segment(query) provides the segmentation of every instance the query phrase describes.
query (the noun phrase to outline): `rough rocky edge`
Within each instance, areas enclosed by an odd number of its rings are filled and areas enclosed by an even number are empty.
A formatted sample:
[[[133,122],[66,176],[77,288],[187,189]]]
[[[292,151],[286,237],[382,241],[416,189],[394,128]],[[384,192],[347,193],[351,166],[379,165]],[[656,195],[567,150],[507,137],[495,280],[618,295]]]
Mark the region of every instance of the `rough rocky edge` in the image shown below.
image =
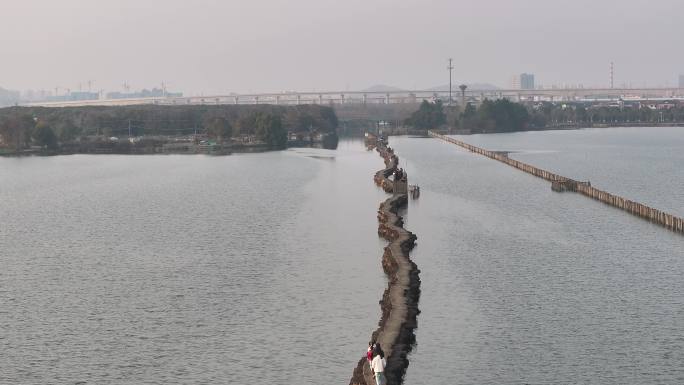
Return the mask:
[[[388,285],[380,302],[382,314],[378,328],[372,334],[371,339],[380,343],[386,354],[387,362],[385,373],[389,385],[401,384],[409,362],[407,356],[415,343],[414,331],[417,325],[418,305],[420,290],[419,270],[409,256],[409,252],[414,248],[417,236],[403,228],[403,219],[397,212],[408,204],[408,197],[404,189],[400,189],[403,193],[394,193],[394,181],[389,178],[397,168],[398,158],[385,142],[379,140],[376,149],[384,160],[385,168],[377,172],[374,177],[375,183],[393,196],[381,203],[378,212],[378,234],[390,242],[385,248],[382,259],[382,265],[388,279]],[[350,381],[350,385],[375,385],[375,380],[364,355],[359,361]]]

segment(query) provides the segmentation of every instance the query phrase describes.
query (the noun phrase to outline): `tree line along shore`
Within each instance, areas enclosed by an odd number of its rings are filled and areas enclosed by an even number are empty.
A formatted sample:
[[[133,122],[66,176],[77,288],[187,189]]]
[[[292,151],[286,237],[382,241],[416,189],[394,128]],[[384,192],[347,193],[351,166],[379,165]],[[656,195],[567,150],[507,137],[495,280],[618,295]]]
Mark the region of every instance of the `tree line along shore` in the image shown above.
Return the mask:
[[[10,107],[0,109],[0,154],[18,155],[25,154],[105,153],[154,153],[167,152],[194,153],[198,152],[227,153],[235,151],[256,151],[285,149],[288,145],[295,146],[318,144],[323,147],[334,148],[337,143],[337,117],[333,109],[327,106],[309,105],[292,106],[254,105],[235,106],[231,105],[199,105],[177,106],[140,105],[136,106],[93,106],[56,108],[40,107]]]
[[[500,99],[473,103],[446,105],[440,100],[382,105],[340,105],[332,106],[310,105],[287,106],[267,105],[199,105],[171,106],[149,105],[108,107],[100,106],[54,108],[40,107],[14,107],[0,108],[0,155],[91,153],[220,153],[276,150],[291,146],[316,145],[327,148],[336,147],[339,131],[344,135],[361,135],[366,131],[382,130],[386,134],[426,134],[428,129],[457,133],[487,133],[611,126],[684,126],[684,104],[677,100],[654,102],[622,102],[615,104],[572,102],[532,102],[518,103]]]
[[[486,99],[479,104],[466,103],[465,107],[458,105],[448,106],[439,101],[423,101],[415,111],[402,122],[404,128],[416,130],[443,129],[448,130],[452,129],[462,133],[489,133],[555,129],[618,126],[675,126],[684,125],[684,104],[677,100],[653,102],[620,102],[613,104],[573,102],[534,102],[516,103],[506,99],[490,100]]]

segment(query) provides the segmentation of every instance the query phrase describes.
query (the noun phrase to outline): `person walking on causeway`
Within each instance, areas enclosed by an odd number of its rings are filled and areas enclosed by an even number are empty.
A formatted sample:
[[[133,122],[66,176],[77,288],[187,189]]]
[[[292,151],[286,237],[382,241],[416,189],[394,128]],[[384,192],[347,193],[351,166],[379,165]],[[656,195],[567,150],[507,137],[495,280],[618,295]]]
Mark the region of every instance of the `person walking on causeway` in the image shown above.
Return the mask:
[[[373,357],[374,345],[376,344],[372,341],[370,341],[369,344],[367,351],[366,356],[369,366],[370,367]]]
[[[376,343],[373,352],[373,358],[371,362],[371,369],[375,375],[376,381],[376,385],[386,385],[386,379],[384,375],[385,365],[386,367],[386,361],[384,357],[384,353],[381,348],[379,343]]]

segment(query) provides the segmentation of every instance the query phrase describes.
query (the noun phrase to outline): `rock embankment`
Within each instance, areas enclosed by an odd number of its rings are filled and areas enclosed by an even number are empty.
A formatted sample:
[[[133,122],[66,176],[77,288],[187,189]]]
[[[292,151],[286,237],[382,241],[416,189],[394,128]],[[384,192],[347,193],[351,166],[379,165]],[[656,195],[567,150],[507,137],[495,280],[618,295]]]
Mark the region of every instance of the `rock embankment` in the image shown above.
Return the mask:
[[[373,333],[371,339],[379,342],[386,354],[387,362],[385,374],[390,385],[401,384],[409,363],[407,356],[415,343],[414,330],[417,326],[418,304],[420,293],[420,285],[419,270],[414,262],[410,259],[409,254],[415,245],[417,236],[403,228],[403,219],[397,212],[408,204],[408,194],[394,194],[381,204],[378,211],[378,234],[390,242],[384,249],[382,260],[383,269],[388,278],[388,285],[380,302],[382,314],[378,328]],[[389,178],[397,168],[398,158],[384,142],[379,142],[377,148],[385,163],[385,168],[377,172],[374,177],[375,183],[389,193],[394,193],[394,181]],[[354,371],[349,385],[374,385],[375,381],[365,357],[362,357]]]

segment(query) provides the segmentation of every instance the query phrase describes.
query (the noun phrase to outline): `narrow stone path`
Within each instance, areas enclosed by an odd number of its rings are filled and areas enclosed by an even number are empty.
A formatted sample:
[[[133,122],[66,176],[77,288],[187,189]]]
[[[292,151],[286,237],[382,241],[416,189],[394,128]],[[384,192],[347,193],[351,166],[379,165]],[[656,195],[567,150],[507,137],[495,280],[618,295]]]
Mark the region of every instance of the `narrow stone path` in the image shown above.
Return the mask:
[[[377,172],[374,177],[375,183],[393,196],[381,203],[378,212],[378,234],[390,242],[385,248],[382,259],[382,266],[388,278],[388,286],[380,302],[382,313],[378,329],[373,332],[371,339],[377,341],[386,353],[387,365],[385,372],[389,385],[400,385],[409,363],[407,356],[415,343],[414,330],[417,326],[418,304],[420,293],[420,284],[419,271],[416,265],[410,258],[409,254],[415,245],[417,236],[403,228],[403,218],[397,213],[408,204],[408,196],[405,192],[406,188],[400,188],[389,178],[397,168],[398,158],[386,144],[387,143],[378,141],[377,150],[385,162],[385,168]],[[375,380],[365,357],[362,357],[354,370],[350,385],[375,385]],[[404,192],[400,194],[394,193],[395,190]]]

